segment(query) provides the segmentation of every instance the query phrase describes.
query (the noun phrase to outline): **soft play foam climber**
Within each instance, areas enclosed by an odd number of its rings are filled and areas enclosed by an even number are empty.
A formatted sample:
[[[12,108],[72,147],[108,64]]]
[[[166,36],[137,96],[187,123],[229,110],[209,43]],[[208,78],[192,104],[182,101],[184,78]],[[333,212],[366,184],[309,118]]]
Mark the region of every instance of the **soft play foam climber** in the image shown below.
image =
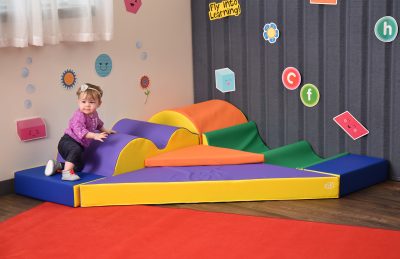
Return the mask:
[[[254,122],[248,121],[241,111],[232,105],[222,100],[212,100],[182,108],[159,112],[151,118],[151,122],[147,122],[124,119],[120,121],[112,128],[119,133],[108,136],[104,143],[94,141],[85,152],[85,173],[78,173],[82,179],[76,182],[67,183],[60,180],[60,175],[46,177],[43,173],[44,167],[27,169],[15,173],[16,192],[27,196],[72,206],[94,206],[199,202],[217,202],[263,200],[304,199],[335,198],[386,180],[388,173],[388,162],[382,159],[350,154],[340,154],[334,157],[323,159],[316,154],[308,142],[302,141],[270,150],[262,139]],[[199,144],[199,134],[202,134],[204,146]],[[58,190],[57,196],[53,193]]]
[[[191,132],[186,129],[146,122],[128,119],[122,119],[115,124],[113,128],[117,133],[109,135],[103,142],[93,141],[84,154],[85,165],[82,171],[84,172],[95,173],[106,176],[116,175],[140,169],[144,167],[144,160],[149,157],[182,148],[199,144],[199,136]],[[61,161],[62,159],[59,155],[58,160]]]

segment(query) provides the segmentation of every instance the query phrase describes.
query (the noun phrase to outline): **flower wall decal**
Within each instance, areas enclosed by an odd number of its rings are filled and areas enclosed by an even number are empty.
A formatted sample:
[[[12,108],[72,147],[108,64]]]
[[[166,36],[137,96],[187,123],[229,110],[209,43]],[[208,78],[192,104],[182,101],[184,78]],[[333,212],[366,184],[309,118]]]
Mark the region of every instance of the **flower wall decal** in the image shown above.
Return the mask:
[[[141,77],[140,81],[140,85],[142,89],[143,89],[146,96],[145,103],[146,105],[148,97],[150,94],[151,93],[149,89],[150,85],[150,80],[148,76],[145,75]]]
[[[279,37],[279,31],[276,24],[272,22],[264,25],[263,32],[263,38],[267,41],[272,44],[276,42],[276,41]]]

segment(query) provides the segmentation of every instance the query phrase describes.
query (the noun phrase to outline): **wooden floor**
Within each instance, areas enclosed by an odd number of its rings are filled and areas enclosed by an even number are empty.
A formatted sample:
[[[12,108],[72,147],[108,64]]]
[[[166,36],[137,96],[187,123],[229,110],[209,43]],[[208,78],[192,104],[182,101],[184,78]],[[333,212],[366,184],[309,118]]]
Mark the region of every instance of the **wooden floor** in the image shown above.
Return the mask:
[[[381,228],[396,230],[400,230],[400,182],[388,181],[338,199],[312,200],[282,201],[238,202],[226,203],[181,204],[167,205],[156,205],[162,207],[185,208],[199,210],[230,213],[268,217],[273,217],[311,221]],[[20,213],[36,206],[43,202],[13,194],[8,195],[0,196],[0,222]]]

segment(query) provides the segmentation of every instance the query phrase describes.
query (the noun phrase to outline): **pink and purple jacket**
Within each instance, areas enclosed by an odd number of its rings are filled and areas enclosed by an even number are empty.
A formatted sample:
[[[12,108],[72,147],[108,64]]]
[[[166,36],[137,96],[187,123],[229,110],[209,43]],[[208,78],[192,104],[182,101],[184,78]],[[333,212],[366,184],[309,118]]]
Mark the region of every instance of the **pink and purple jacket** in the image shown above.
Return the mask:
[[[86,148],[91,143],[92,139],[85,138],[85,135],[89,132],[94,132],[102,128],[104,124],[99,117],[96,111],[90,115],[83,114],[78,108],[74,113],[72,117],[69,121],[68,128],[63,132],[71,137],[79,143]]]

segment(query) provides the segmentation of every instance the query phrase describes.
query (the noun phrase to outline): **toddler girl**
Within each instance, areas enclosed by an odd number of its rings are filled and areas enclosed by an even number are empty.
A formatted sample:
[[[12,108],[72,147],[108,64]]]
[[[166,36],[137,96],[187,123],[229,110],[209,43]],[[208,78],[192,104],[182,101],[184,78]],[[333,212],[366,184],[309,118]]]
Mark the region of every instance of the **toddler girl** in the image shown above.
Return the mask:
[[[79,108],[75,111],[72,117],[69,121],[69,124],[58,144],[58,151],[59,153],[65,161],[65,163],[61,163],[55,160],[50,160],[48,161],[44,172],[46,176],[50,176],[57,172],[62,172],[62,180],[73,181],[81,179],[74,171],[75,170],[79,172],[83,169],[82,155],[85,148],[87,148],[93,139],[103,142],[103,139],[107,138],[108,134],[116,133],[114,131],[103,128],[104,123],[100,119],[96,110],[100,107],[103,93],[102,89],[98,86],[87,83],[81,86],[77,91],[78,101]]]

